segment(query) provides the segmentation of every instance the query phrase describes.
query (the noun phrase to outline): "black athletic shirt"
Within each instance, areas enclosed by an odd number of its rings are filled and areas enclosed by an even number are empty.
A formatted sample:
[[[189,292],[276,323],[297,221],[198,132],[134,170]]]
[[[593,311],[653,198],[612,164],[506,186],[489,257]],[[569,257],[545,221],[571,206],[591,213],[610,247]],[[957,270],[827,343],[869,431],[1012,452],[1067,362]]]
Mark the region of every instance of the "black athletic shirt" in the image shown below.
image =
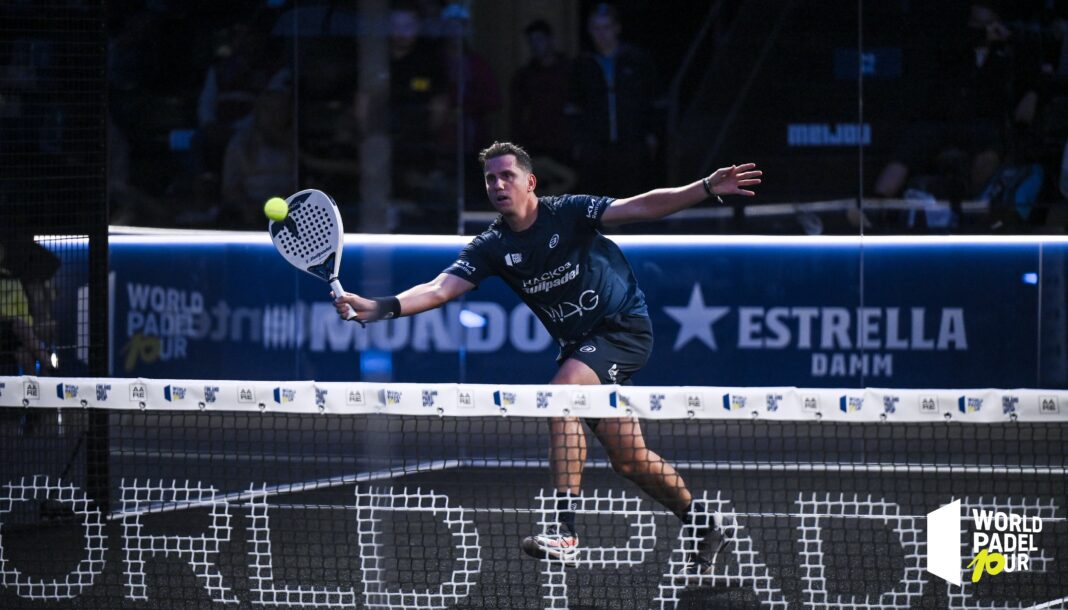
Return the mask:
[[[540,319],[550,334],[562,344],[578,340],[595,328],[606,317],[622,314],[649,316],[644,296],[638,286],[632,270],[618,246],[599,232],[601,217],[614,198],[583,195],[539,197],[537,218],[531,227],[521,232],[513,232],[501,217],[467,245],[453,264],[443,271],[476,284],[493,275],[498,275],[512,288]]]

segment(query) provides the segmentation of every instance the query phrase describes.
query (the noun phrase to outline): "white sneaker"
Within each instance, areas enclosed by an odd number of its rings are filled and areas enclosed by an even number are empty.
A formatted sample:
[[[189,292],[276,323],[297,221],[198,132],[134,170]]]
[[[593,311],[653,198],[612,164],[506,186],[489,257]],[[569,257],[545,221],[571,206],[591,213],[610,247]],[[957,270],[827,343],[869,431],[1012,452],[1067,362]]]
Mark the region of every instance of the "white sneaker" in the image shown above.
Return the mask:
[[[549,525],[544,533],[530,536],[523,539],[521,547],[524,552],[532,557],[539,559],[551,559],[561,561],[567,564],[574,565],[577,561],[579,553],[579,540],[576,534],[565,524],[559,523]]]

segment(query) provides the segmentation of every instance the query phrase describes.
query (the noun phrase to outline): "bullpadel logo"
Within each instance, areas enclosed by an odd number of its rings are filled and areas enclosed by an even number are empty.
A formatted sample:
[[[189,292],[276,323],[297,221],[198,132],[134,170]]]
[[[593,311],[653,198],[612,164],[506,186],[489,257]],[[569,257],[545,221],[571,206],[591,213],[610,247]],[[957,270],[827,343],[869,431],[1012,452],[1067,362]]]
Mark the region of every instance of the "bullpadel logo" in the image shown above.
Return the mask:
[[[971,583],[978,583],[986,576],[994,577],[1004,573],[1027,572],[1033,569],[1032,557],[1041,557],[1041,549],[1037,544],[1037,536],[1043,529],[1042,519],[1037,516],[1027,516],[1004,511],[972,508],[967,546],[969,553],[967,566]],[[927,571],[957,586],[962,585],[962,526],[961,501],[957,500],[927,514]]]

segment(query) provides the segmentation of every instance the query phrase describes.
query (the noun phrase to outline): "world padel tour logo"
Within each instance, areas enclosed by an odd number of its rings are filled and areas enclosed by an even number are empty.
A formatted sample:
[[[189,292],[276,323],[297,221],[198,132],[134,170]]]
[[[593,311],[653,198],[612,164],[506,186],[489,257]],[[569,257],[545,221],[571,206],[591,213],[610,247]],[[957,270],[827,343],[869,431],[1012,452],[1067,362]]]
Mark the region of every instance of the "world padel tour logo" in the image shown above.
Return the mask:
[[[379,400],[380,404],[387,407],[397,405],[401,403],[402,394],[400,391],[386,390],[379,390]]]
[[[961,501],[957,500],[927,515],[927,571],[957,586],[962,585],[962,521],[970,525],[967,546],[969,553],[966,567],[972,583],[978,583],[986,576],[1032,571],[1034,564],[1033,558],[1040,558],[1043,550],[1037,545],[1036,536],[1043,530],[1043,520],[1037,516],[1028,516],[1006,511],[972,508],[969,522],[961,518]]]
[[[68,384],[57,384],[57,397],[60,399],[75,399],[78,397],[79,389],[78,385]]]
[[[278,387],[273,389],[273,397],[275,402],[279,404],[287,404],[295,402],[295,390],[282,387]]]
[[[513,406],[516,401],[516,395],[514,392],[496,391],[493,394],[494,404],[499,407],[506,407]]]
[[[741,395],[726,394],[722,396],[723,408],[728,411],[737,411],[745,408],[747,401],[746,397]]]
[[[167,385],[164,389],[164,396],[166,401],[171,402],[176,402],[185,400],[186,396],[186,388],[172,385]]]
[[[864,401],[862,397],[850,396],[841,396],[839,400],[839,409],[844,413],[858,412],[862,410]]]
[[[975,397],[961,396],[958,400],[958,409],[962,414],[976,413],[982,410],[984,399]]]

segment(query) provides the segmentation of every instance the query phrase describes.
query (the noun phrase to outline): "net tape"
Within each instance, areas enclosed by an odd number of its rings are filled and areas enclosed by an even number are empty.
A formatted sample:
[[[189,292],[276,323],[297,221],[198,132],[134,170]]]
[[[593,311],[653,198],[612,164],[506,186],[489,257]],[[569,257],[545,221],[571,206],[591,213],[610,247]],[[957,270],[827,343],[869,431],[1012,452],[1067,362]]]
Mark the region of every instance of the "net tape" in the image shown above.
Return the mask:
[[[628,416],[658,420],[687,419],[763,419],[775,421],[918,422],[953,420],[968,422],[1068,422],[1068,390],[930,389],[737,388],[672,386],[506,386],[471,384],[376,384],[369,382],[267,381],[119,378],[39,377],[0,377],[0,407],[16,407],[260,411],[306,413],[341,413],[478,417],[494,416],[611,418]]]
[[[0,407],[144,409],[302,413],[428,415],[471,417],[498,416],[553,417],[563,416],[600,417],[634,416],[644,419],[758,419],[775,421],[922,422],[945,420],[980,423],[1068,421],[1068,390],[1038,389],[847,389],[782,387],[614,386],[370,383],[295,381],[246,381],[122,378],[23,377],[0,377]]]

